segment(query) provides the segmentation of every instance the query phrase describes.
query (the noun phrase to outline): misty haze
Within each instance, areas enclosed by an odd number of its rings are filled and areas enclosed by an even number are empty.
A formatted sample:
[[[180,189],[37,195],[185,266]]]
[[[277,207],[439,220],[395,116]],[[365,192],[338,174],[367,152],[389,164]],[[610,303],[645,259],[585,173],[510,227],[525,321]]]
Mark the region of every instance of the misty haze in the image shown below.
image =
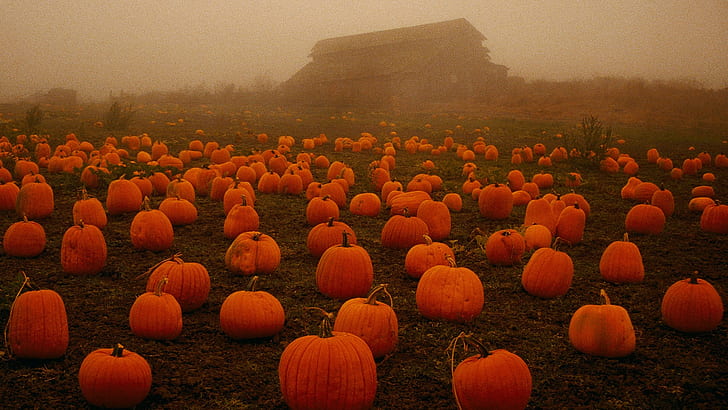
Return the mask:
[[[508,67],[508,75],[529,80],[587,80],[597,77],[639,78],[647,80],[680,81],[715,90],[728,86],[728,2],[720,0],[683,1],[612,1],[608,2],[514,1],[423,3],[392,1],[349,3],[271,1],[250,3],[226,2],[207,3],[159,1],[152,4],[137,1],[103,4],[85,0],[69,2],[10,1],[4,3],[0,60],[0,98],[7,100],[23,98],[55,88],[76,89],[81,100],[106,98],[110,93],[140,94],[145,92],[202,89],[209,91],[226,84],[249,88],[263,80],[277,85],[291,77],[309,62],[312,49],[319,40],[464,18],[487,39],[482,44],[489,49],[492,62]],[[369,60],[368,65],[388,65],[388,61]]]

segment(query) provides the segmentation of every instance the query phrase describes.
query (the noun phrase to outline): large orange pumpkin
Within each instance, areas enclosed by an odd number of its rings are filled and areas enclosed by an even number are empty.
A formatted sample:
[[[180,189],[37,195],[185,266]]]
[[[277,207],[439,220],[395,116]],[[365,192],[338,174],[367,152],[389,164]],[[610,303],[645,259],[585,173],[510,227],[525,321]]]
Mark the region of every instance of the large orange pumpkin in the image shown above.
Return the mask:
[[[322,322],[320,335],[311,335],[299,337],[287,345],[280,358],[278,369],[280,388],[286,404],[292,409],[368,409],[372,407],[377,389],[377,378],[376,365],[369,346],[358,336],[344,332],[331,331],[331,318],[327,317]]]
[[[85,356],[78,373],[78,378],[81,391],[85,399],[94,406],[112,408],[124,408],[133,407],[141,403],[150,392],[152,381],[152,374],[150,365],[143,357],[131,351],[125,349],[121,344],[117,344],[114,348],[98,349]]]

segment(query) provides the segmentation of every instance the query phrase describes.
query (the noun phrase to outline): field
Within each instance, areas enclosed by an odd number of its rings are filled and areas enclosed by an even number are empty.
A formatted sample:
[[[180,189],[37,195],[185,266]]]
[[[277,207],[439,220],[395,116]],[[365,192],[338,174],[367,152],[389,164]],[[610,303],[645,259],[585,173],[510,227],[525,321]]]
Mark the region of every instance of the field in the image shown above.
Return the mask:
[[[527,178],[542,170],[554,174],[557,194],[571,191],[564,184],[567,172],[580,172],[585,182],[574,190],[588,199],[591,209],[581,243],[561,248],[572,258],[576,273],[567,294],[550,300],[531,296],[522,289],[520,277],[530,252],[516,266],[492,266],[481,248],[483,236],[505,228],[521,229],[526,206],[516,206],[507,220],[488,220],[479,215],[477,201],[463,194],[463,211],[452,213],[452,229],[448,242],[454,249],[458,265],[475,271],[484,285],[485,303],[482,313],[466,324],[427,320],[418,311],[414,296],[418,283],[404,272],[405,250],[383,248],[379,237],[390,212],[383,207],[378,217],[357,216],[342,208],[341,219],[355,230],[359,244],[369,252],[374,266],[375,284],[387,283],[399,322],[399,344],[393,353],[377,361],[378,384],[374,408],[457,408],[451,389],[451,340],[462,332],[470,333],[491,349],[508,349],[527,362],[534,382],[529,408],[722,408],[728,401],[727,323],[708,333],[687,334],[671,329],[661,320],[660,301],[669,285],[696,272],[714,285],[725,300],[728,283],[728,236],[701,231],[700,214],[687,210],[692,188],[704,184],[699,175],[710,171],[718,177],[712,184],[718,200],[728,200],[728,169],[705,166],[697,175],[675,180],[646,160],[646,149],[655,147],[677,165],[705,150],[714,157],[728,148],[726,129],[611,123],[620,151],[633,157],[640,166],[639,179],[665,185],[675,196],[675,211],[659,235],[630,235],[641,251],[646,272],[642,283],[615,284],[604,281],[599,272],[600,256],[609,243],[623,238],[625,214],[637,203],[619,197],[629,175],[603,172],[587,159],[570,159],[545,168],[534,162],[511,166],[510,150],[543,142],[549,151],[566,143],[563,135],[577,133],[576,122],[519,119],[471,114],[400,114],[361,112],[291,112],[281,109],[200,106],[157,105],[138,108],[128,132],[112,132],[93,124],[103,119],[103,111],[57,112],[42,123],[52,148],[62,143],[69,132],[100,147],[111,134],[117,137],[145,133],[167,144],[171,153],[186,149],[191,139],[234,145],[234,156],[277,147],[278,136],[293,136],[296,141],[289,154],[291,159],[304,150],[300,140],[326,134],[328,142],[310,151],[343,162],[353,169],[357,178],[347,197],[374,189],[368,175],[369,163],[380,159],[382,145],[398,135],[402,142],[415,135],[438,146],[451,134],[456,143],[471,146],[479,136],[499,149],[499,160],[486,161],[482,154],[475,159],[478,178],[504,182],[509,170],[519,168]],[[80,363],[90,351],[119,343],[146,358],[154,372],[151,393],[137,408],[285,408],[276,372],[283,349],[297,337],[317,333],[320,317],[306,307],[336,312],[341,303],[318,292],[314,277],[318,259],[307,252],[306,196],[258,193],[255,207],[260,217],[260,231],[273,237],[281,248],[282,262],[274,273],[260,276],[260,287],[277,297],[287,312],[284,330],[270,340],[234,341],[221,332],[219,310],[227,295],[246,287],[250,278],[232,275],[225,267],[224,255],[231,241],[223,236],[224,215],[221,203],[202,196],[196,200],[199,217],[193,225],[176,227],[173,248],[160,252],[134,250],[128,230],[135,213],[112,216],[103,231],[109,251],[106,266],[99,275],[88,277],[64,274],[59,261],[62,234],[73,224],[71,209],[81,185],[78,173],[50,173],[43,171],[55,193],[55,208],[51,216],[40,221],[47,234],[47,246],[39,257],[23,259],[0,254],[0,322],[4,326],[25,271],[35,287],[55,290],[63,297],[68,315],[70,342],[64,357],[54,360],[17,360],[4,346],[0,353],[0,404],[5,408],[88,408],[77,380]],[[132,335],[128,322],[129,309],[146,284],[135,277],[176,252],[186,261],[204,264],[212,280],[206,304],[185,315],[182,335],[170,342],[147,340]],[[626,308],[637,332],[636,352],[617,360],[578,353],[568,342],[569,319],[580,306],[600,303],[599,290],[606,289],[613,303]],[[464,161],[451,149],[436,156],[429,152],[406,153],[402,144],[391,175],[404,183],[423,171],[423,161],[432,160],[444,186],[432,196],[440,200],[448,192],[462,193]],[[363,152],[335,151],[334,140],[342,136],[357,140],[364,131],[378,138],[374,148]],[[6,113],[0,133],[14,142],[23,114]],[[0,213],[2,231],[19,218],[12,210]],[[326,169],[311,168],[317,181],[326,183]],[[105,186],[89,192],[104,202]],[[456,363],[472,353],[458,350],[454,356]],[[271,140],[263,145],[255,137],[266,132]],[[155,195],[150,201],[155,208],[163,198]],[[209,161],[204,157],[190,166],[202,166]]]

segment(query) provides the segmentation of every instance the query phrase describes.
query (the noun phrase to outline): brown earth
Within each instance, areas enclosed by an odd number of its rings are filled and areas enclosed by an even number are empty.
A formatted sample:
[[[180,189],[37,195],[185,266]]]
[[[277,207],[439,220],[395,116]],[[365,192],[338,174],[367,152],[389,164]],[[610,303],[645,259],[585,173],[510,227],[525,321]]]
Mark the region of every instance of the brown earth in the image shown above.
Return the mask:
[[[687,335],[667,327],[660,318],[660,299],[669,285],[696,270],[726,298],[728,237],[699,230],[699,215],[686,210],[691,188],[701,183],[695,176],[672,182],[643,158],[648,142],[635,141],[625,132],[626,151],[639,160],[642,180],[665,182],[676,198],[676,214],[669,218],[664,232],[654,236],[633,235],[633,240],[642,250],[646,271],[644,282],[620,286],[603,281],[597,267],[602,250],[611,242],[622,238],[624,216],[633,203],[619,198],[619,190],[628,177],[622,174],[606,175],[582,163],[561,163],[548,170],[557,175],[579,169],[587,182],[576,190],[589,200],[592,208],[582,242],[564,250],[573,258],[576,274],[568,294],[548,301],[526,294],[519,283],[523,266],[496,267],[489,264],[472,232],[479,227],[484,233],[522,225],[524,208],[515,208],[509,220],[489,221],[479,216],[476,202],[465,196],[463,212],[453,214],[452,242],[459,265],[472,269],[484,281],[485,309],[472,323],[460,324],[426,320],[418,313],[414,296],[418,282],[406,276],[403,266],[405,251],[384,249],[379,242],[380,232],[389,215],[386,209],[376,218],[359,217],[342,210],[342,219],[355,229],[360,243],[372,256],[376,283],[388,283],[400,324],[399,343],[395,352],[377,362],[378,384],[375,408],[457,408],[450,388],[450,341],[461,332],[471,333],[491,348],[505,348],[524,358],[533,376],[532,408],[722,408],[728,401],[728,362],[725,321],[712,333]],[[37,258],[23,259],[0,255],[0,323],[5,325],[13,298],[21,282],[20,270],[26,272],[36,287],[53,289],[63,297],[68,314],[70,342],[66,355],[56,360],[15,360],[7,349],[0,351],[0,404],[5,408],[88,408],[77,382],[79,364],[92,350],[120,343],[145,357],[154,371],[151,393],[138,408],[285,408],[277,378],[278,361],[285,346],[298,337],[317,332],[319,317],[304,308],[314,305],[335,313],[341,303],[319,294],[313,281],[317,260],[306,251],[305,240],[309,227],[304,220],[305,197],[260,194],[255,206],[261,218],[260,231],[271,235],[282,248],[282,263],[275,273],[261,278],[261,287],[279,298],[287,313],[284,330],[271,340],[233,341],[220,330],[218,315],[221,304],[230,293],[246,288],[248,278],[230,275],[222,258],[230,242],[222,235],[222,205],[207,198],[198,198],[199,219],[191,226],[176,227],[172,250],[157,253],[133,249],[128,235],[132,214],[111,217],[104,231],[109,253],[106,267],[99,276],[77,277],[64,274],[59,263],[62,234],[72,223],[70,210],[79,184],[77,175],[47,174],[56,194],[55,212],[41,222],[49,239],[45,251]],[[199,310],[185,314],[182,336],[171,342],[145,340],[133,335],[128,326],[128,311],[135,298],[144,291],[144,282],[134,278],[165,257],[180,252],[184,260],[202,263],[209,271],[213,285],[207,301]],[[169,114],[187,118],[184,126],[161,128],[164,119],[138,130],[166,140],[174,153],[185,147],[197,127],[209,132],[205,139],[234,144],[239,153],[258,147],[246,132],[296,136],[298,153],[300,139],[325,132],[331,140],[339,136],[358,137],[358,132],[372,132],[384,141],[390,128],[379,129],[377,114],[355,121],[313,119],[301,114],[264,114],[257,119],[240,112],[248,122],[239,135],[229,131],[237,126],[186,110]],[[637,351],[622,359],[608,359],[580,354],[570,345],[567,332],[571,315],[581,305],[598,303],[601,288],[608,291],[613,303],[627,308],[637,332]],[[508,152],[514,147],[544,141],[550,149],[561,142],[553,137],[563,125],[434,116],[413,121],[400,118],[389,119],[403,139],[413,135],[428,136],[439,143],[445,130],[462,123],[467,130],[490,123],[492,132],[485,138],[500,148],[499,162],[476,161],[484,175],[503,175],[511,168]],[[358,178],[348,197],[372,189],[366,177],[367,164],[381,156],[373,153],[334,152],[331,142],[315,152],[351,164]],[[688,145],[717,154],[726,135],[715,134],[656,145],[675,159],[689,156]],[[439,199],[446,192],[460,192],[462,162],[451,152],[434,159],[446,188],[432,196]],[[403,181],[422,171],[420,165],[430,154],[398,154],[395,175]],[[728,171],[710,168],[719,177],[713,185],[720,198],[726,200]],[[75,125],[69,124],[50,134],[55,146]],[[13,212],[0,213],[2,230],[18,219]],[[528,177],[539,169],[534,163],[520,167]],[[88,139],[98,144],[106,132],[88,133]],[[316,179],[323,182],[326,170],[315,170]],[[472,136],[463,134],[457,142],[472,143]],[[104,189],[92,193],[105,200]],[[458,350],[457,362],[467,355]],[[162,197],[154,197],[152,203],[158,205]]]

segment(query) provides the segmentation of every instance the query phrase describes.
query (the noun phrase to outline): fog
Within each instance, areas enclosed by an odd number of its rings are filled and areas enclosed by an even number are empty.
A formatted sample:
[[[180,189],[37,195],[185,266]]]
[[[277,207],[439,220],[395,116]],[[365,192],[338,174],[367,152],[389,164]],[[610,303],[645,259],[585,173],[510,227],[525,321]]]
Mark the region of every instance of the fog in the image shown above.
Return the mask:
[[[550,0],[406,1],[384,0],[358,1],[234,1],[158,0],[154,1],[58,0],[0,0],[0,99],[28,96],[55,87],[77,89],[81,98],[101,98],[115,92],[137,93],[154,90],[176,90],[192,87],[211,87],[225,83],[248,85],[257,77],[283,82],[309,61],[308,54],[319,39],[464,18],[485,35],[492,62],[509,66],[509,74],[531,80],[559,80],[586,79],[598,76],[638,77],[653,80],[691,80],[710,88],[728,88],[728,1],[724,0],[583,0]]]

